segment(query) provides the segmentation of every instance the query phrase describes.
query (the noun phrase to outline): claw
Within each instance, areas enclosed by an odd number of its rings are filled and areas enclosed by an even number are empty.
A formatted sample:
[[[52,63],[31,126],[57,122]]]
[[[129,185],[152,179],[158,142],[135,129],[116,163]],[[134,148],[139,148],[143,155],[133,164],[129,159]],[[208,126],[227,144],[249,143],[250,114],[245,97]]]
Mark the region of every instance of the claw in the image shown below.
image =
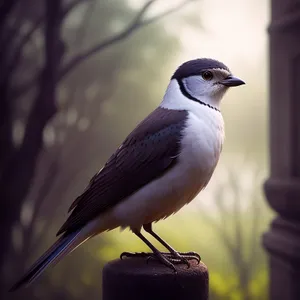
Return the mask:
[[[172,262],[177,263],[178,263],[179,260],[176,259],[176,260],[171,257],[169,257],[167,256],[171,253],[162,253],[158,251],[154,253],[150,253],[140,252],[138,253],[124,252],[120,255],[120,259],[122,259],[125,257],[131,258],[134,257],[146,258],[146,262],[148,263],[150,259],[158,260],[159,261],[169,268],[170,268],[176,272],[177,272],[175,267]]]
[[[120,257],[121,261],[124,257],[132,258],[130,257],[139,257],[144,258],[142,257],[147,257],[151,254],[150,253],[140,252],[134,252],[136,253],[128,252],[124,252],[122,253],[121,253]]]
[[[191,252],[181,253],[181,252],[178,254],[192,257],[197,258],[197,259],[200,263],[201,259],[201,256],[197,253],[192,251]]]
[[[187,252],[185,253],[179,252],[179,255],[184,257],[188,260],[196,260],[198,264],[199,264],[201,260],[201,256],[198,253],[194,252]]]
[[[175,267],[174,265],[183,263],[188,266],[186,267],[190,269],[190,264],[189,260],[196,260],[198,264],[201,260],[201,259],[200,255],[194,252],[186,252],[188,253],[177,252],[171,253],[167,252],[160,252],[159,251],[152,253],[138,252],[134,253],[130,252],[124,252],[120,255],[120,259],[123,259],[125,257],[130,258],[135,257],[146,258],[146,263],[148,264],[151,259],[153,259],[159,261],[169,268],[170,268],[175,272],[177,272]]]
[[[177,252],[171,253],[167,252],[159,252],[159,255],[162,256],[164,261],[161,261],[160,257],[158,257],[154,252],[153,255],[149,255],[147,258],[147,262],[152,258],[157,260],[157,259],[164,263],[166,265],[165,261],[167,260],[169,262],[166,266],[170,267],[169,263],[173,264],[171,265],[173,266],[179,264],[183,264],[187,265],[187,268],[190,268],[190,260],[196,260],[198,265],[200,263],[201,259],[200,255],[194,252],[186,252],[188,253]],[[174,266],[174,270],[176,270],[175,268]]]
[[[190,260],[196,260],[198,265],[200,263],[201,259],[200,255],[195,252],[189,252],[185,253],[179,252],[174,252],[172,253],[164,253],[168,258],[168,259],[177,264],[182,263],[186,264],[189,269],[190,265]]]
[[[189,268],[190,268],[190,264],[187,257],[186,259],[185,256],[180,254],[181,253],[175,252],[170,255],[174,255],[179,261],[180,262],[188,266],[186,267]]]

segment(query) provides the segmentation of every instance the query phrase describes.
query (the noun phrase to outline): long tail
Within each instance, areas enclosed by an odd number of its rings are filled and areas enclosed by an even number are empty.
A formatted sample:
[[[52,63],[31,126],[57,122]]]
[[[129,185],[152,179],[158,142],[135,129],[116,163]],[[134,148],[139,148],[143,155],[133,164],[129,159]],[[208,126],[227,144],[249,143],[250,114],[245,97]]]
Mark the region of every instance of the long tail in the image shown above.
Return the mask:
[[[39,277],[46,268],[57,263],[65,256],[70,253],[81,244],[86,240],[82,238],[81,231],[78,231],[73,233],[63,236],[59,239],[39,258],[22,278],[13,285],[10,291],[15,291],[21,287],[29,284]]]

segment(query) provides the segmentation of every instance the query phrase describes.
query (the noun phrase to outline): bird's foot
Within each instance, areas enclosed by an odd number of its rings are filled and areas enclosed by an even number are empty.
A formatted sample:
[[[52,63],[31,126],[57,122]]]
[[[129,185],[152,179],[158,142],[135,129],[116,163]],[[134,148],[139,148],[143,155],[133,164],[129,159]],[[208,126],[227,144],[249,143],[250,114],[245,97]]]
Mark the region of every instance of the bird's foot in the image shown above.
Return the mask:
[[[123,252],[122,254],[121,252],[120,258],[121,260],[126,257],[129,258],[137,257],[138,258],[147,258],[152,255],[154,255],[154,253],[138,252]]]
[[[137,257],[146,258],[147,262],[147,263],[152,259],[160,261],[162,263],[176,272],[176,269],[174,265],[183,263],[190,267],[190,260],[196,260],[199,265],[201,259],[200,255],[195,252],[185,252],[187,253],[178,252],[174,251],[173,253],[165,252],[160,252],[158,251],[153,253],[137,252],[139,253],[123,252],[120,256],[121,260],[125,257],[131,258],[132,257]]]
[[[168,253],[164,253],[164,255],[165,255],[171,259],[176,263],[178,264],[182,263],[186,264],[189,269],[190,266],[190,260],[196,260],[197,262],[197,264],[199,264],[201,260],[201,258],[199,254],[195,252],[181,252],[173,251],[175,252]]]
[[[134,253],[130,252],[124,252],[120,255],[120,259],[123,259],[124,257],[131,258],[135,257],[142,258],[146,258],[146,261],[147,263],[152,259],[159,261],[176,272],[177,272],[175,267],[173,263],[178,263],[177,260],[170,257],[170,253],[163,253],[158,251],[153,253],[137,252]]]
[[[190,266],[190,260],[196,260],[196,261],[198,265],[201,260],[201,258],[199,254],[195,252],[186,252],[186,253],[174,251],[175,252],[167,253],[162,253],[166,258],[174,264],[183,264],[187,265],[188,269]],[[150,256],[149,259],[151,258]]]

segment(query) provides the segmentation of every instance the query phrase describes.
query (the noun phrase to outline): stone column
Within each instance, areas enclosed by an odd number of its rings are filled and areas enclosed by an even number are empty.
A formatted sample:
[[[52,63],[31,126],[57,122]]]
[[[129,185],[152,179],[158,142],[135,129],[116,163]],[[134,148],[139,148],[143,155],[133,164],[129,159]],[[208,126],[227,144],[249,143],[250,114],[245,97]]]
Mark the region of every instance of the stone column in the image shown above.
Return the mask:
[[[147,261],[146,258],[127,258],[122,260],[115,260],[106,264],[103,270],[103,282],[102,286],[103,294],[103,300],[170,300],[208,300],[209,286],[208,272],[207,268],[201,261],[198,265],[195,261],[190,261],[191,265],[189,269],[184,265],[176,265],[176,273],[159,262],[153,261]]]
[[[270,205],[278,215],[271,224],[271,228],[263,237],[263,244],[269,255],[270,275],[270,300],[300,300],[300,0],[271,0],[271,23],[269,28],[270,46],[270,161],[270,177],[265,183],[265,194]]]

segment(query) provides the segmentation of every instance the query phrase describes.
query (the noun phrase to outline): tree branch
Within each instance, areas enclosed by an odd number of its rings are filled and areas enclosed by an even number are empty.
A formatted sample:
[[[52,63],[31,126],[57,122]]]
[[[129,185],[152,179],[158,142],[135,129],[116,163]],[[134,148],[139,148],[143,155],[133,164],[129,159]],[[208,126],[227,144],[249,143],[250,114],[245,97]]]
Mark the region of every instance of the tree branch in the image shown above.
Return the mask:
[[[58,147],[53,155],[52,160],[49,169],[43,182],[39,188],[35,203],[33,215],[29,226],[24,233],[24,240],[28,242],[24,246],[24,252],[27,249],[33,249],[32,246],[33,244],[36,245],[36,240],[39,240],[39,237],[35,237],[33,234],[35,224],[40,212],[40,210],[44,202],[52,188],[54,183],[57,178],[57,174],[59,173],[59,158],[61,151],[60,146],[56,146]],[[82,23],[76,35],[76,44],[80,47],[82,43],[85,36],[85,30],[87,23],[90,19],[90,16],[94,9],[95,0],[92,1],[90,0],[90,5],[87,10],[82,20]],[[76,2],[81,2],[82,0],[74,1],[73,4]],[[76,97],[71,97],[72,101]],[[43,231],[39,236],[43,236]],[[24,256],[26,261],[27,254]],[[76,87],[74,91],[76,94]]]
[[[7,54],[10,54],[8,50],[11,43],[7,42],[7,38],[11,36],[10,27],[12,27],[7,24],[7,20],[17,4],[18,0],[7,0],[2,2],[0,5],[0,65],[1,73],[5,73],[3,71],[3,66],[7,66],[8,65],[7,58]]]
[[[24,240],[22,251],[22,257],[21,264],[25,264],[29,256],[29,253],[34,249],[32,246],[36,237],[34,233],[36,222],[39,216],[41,208],[50,191],[53,184],[57,177],[59,169],[59,165],[57,160],[53,159],[51,163],[47,173],[41,185],[38,190],[38,191],[34,205],[33,214],[28,227],[24,228],[23,233],[23,242]]]
[[[44,22],[45,17],[44,15],[40,17],[39,17],[28,32],[23,36],[21,40],[17,46],[12,61],[11,59],[10,68],[10,73],[14,70],[17,65],[18,60],[23,48],[27,43],[38,28],[39,30],[40,26],[42,26]],[[17,100],[21,95],[28,93],[37,81],[39,74],[36,74],[23,85],[18,88],[15,88],[15,90],[12,94],[12,99]],[[91,1],[92,0],[74,0],[74,1],[68,4],[63,10],[62,15],[62,19],[63,19],[75,8],[80,4]]]
[[[141,9],[133,21],[123,30],[114,36],[110,37],[99,43],[82,53],[70,60],[62,70],[60,74],[61,79],[81,63],[95,54],[123,40],[138,30],[149,24],[153,23],[158,20],[177,11],[186,5],[197,0],[188,0],[184,1],[178,5],[162,13],[150,18],[143,20],[143,18],[151,6],[156,0],[147,1]]]
[[[76,5],[82,4],[86,2],[92,1],[90,0],[75,0],[68,5],[67,6],[67,7],[63,9],[63,18],[68,14],[76,7],[78,6]]]
[[[179,10],[183,7],[190,3],[197,1],[198,0],[188,0],[184,1],[176,6],[162,13],[142,21],[143,17],[150,7],[156,0],[151,0],[146,3],[139,12],[135,19],[122,31],[114,36],[110,37],[99,43],[82,53],[77,55],[66,64],[62,69],[59,75],[59,80],[63,79],[66,75],[84,61],[89,58],[93,55],[110,47],[123,40],[132,34],[136,31],[169,15]],[[15,100],[21,96],[29,92],[36,82],[38,75],[36,75],[26,83],[18,88],[15,93],[12,97]],[[74,6],[84,0],[74,0],[70,6]]]
[[[0,6],[0,27],[1,29],[7,19],[4,17],[7,17],[9,13],[13,10],[15,5],[19,0],[5,0]]]
[[[241,220],[240,220],[242,211],[241,211],[239,195],[239,188],[237,175],[234,171],[230,170],[229,175],[230,181],[227,183],[233,188],[234,194],[233,214],[234,222],[234,227],[235,233],[232,239],[226,228],[225,214],[229,217],[226,209],[224,205],[225,200],[224,196],[223,186],[220,187],[215,195],[215,202],[222,219],[221,223],[214,220],[213,218],[206,214],[201,214],[201,218],[203,218],[210,226],[214,227],[215,231],[219,236],[228,252],[230,258],[238,274],[239,280],[239,285],[243,294],[243,299],[249,300],[249,293],[248,286],[250,275],[250,269],[247,268],[248,264],[243,255],[243,246],[242,231]]]
[[[17,54],[21,51],[23,47],[28,41],[33,34],[44,22],[45,15],[44,17],[44,15],[40,17],[39,17],[28,32],[23,36],[18,46],[17,47],[16,54]],[[91,0],[74,0],[74,1],[70,3],[67,7],[63,9],[62,19],[64,19],[68,13],[69,14],[77,5]]]
[[[8,64],[7,68],[3,72],[1,78],[0,76],[0,81],[2,81],[4,76],[6,77],[11,75],[14,70],[16,69],[19,64],[20,55],[21,55],[24,45],[28,42],[33,34],[39,27],[42,23],[43,22],[43,18],[39,18],[34,24],[30,30],[23,36],[18,44],[15,48],[16,48],[9,63]]]
[[[30,112],[24,135],[24,140],[19,150],[15,152],[1,175],[0,190],[5,206],[10,200],[14,205],[6,206],[10,208],[0,214],[2,221],[7,227],[7,234],[10,234],[10,225],[13,220],[17,220],[19,215],[19,208],[22,201],[28,193],[35,169],[36,164],[38,159],[38,155],[43,145],[43,130],[45,126],[56,111],[56,103],[55,99],[56,85],[60,61],[62,56],[61,37],[61,18],[57,17],[61,15],[61,0],[47,0],[47,13],[45,31],[45,54],[46,60],[44,69],[41,73],[39,84],[39,91],[34,101],[32,110]],[[0,256],[0,263],[3,257]]]
[[[244,245],[243,244],[242,233],[243,229],[241,219],[241,212],[242,214],[241,207],[241,201],[239,193],[240,188],[239,185],[237,176],[236,172],[232,171],[230,173],[229,171],[229,176],[230,180],[229,183],[233,188],[234,192],[233,199],[234,197],[233,210],[234,227],[235,231],[235,244],[238,245],[240,254],[241,253],[243,253],[243,249]]]
[[[147,25],[155,22],[158,21],[158,20],[168,16],[169,15],[178,11],[187,5],[187,4],[198,1],[199,0],[185,0],[187,1],[182,1],[181,3],[174,7],[164,12],[146,20],[144,20],[142,26],[146,26]]]
[[[258,201],[260,200],[255,193],[256,192],[257,192],[256,189],[254,193],[254,190],[251,196],[252,202],[252,210],[251,214],[253,215],[252,218],[252,223],[251,238],[250,247],[251,247],[248,261],[248,265],[247,267],[249,271],[250,276],[252,276],[255,268],[255,262],[256,262],[255,258],[257,251],[257,246],[256,241],[259,231],[259,226],[262,214],[259,206],[260,202]],[[255,171],[254,178],[259,178],[258,170],[256,169]],[[260,181],[258,179],[256,183]]]
[[[209,215],[202,212],[201,214],[201,218],[205,220],[207,224],[209,224],[215,231],[223,241],[224,244],[230,253],[234,253],[235,252],[235,248],[233,242],[232,242],[228,233],[225,227],[220,224],[217,223],[219,222],[214,221]]]

